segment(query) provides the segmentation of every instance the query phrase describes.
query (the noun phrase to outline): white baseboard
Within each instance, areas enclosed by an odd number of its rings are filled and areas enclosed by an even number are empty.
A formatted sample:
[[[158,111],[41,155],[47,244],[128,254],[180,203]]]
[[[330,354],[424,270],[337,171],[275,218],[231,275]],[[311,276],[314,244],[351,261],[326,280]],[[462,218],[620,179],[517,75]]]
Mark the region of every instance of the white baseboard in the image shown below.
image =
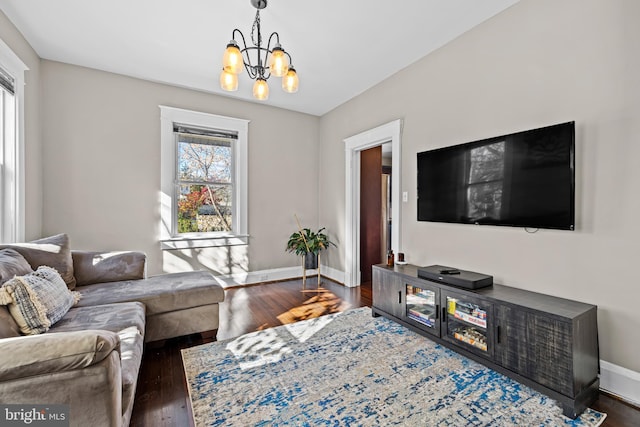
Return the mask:
[[[636,406],[640,406],[640,373],[630,370],[603,360],[600,360],[600,389],[612,394]]]
[[[243,286],[266,282],[291,279],[294,279],[302,276],[302,267],[288,267],[286,268],[281,268],[248,272],[246,273],[239,273],[215,276],[219,284],[224,288],[239,286]]]
[[[326,277],[341,284],[345,284],[345,273],[342,271],[323,265],[321,265],[321,275]]]
[[[265,282],[293,279],[299,278],[303,276],[302,267],[288,267],[282,268],[264,270],[215,276],[219,284],[224,288],[252,285]],[[321,275],[326,277],[339,283],[344,283],[344,272],[322,265],[321,266]],[[308,277],[317,274],[317,270],[308,270]]]

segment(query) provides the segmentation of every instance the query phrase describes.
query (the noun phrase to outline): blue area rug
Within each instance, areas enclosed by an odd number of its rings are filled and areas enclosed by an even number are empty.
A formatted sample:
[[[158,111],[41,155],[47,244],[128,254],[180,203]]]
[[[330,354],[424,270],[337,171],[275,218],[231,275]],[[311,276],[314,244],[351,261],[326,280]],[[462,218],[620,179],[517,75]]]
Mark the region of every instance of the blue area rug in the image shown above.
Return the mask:
[[[555,401],[478,363],[468,359],[385,318],[372,318],[370,308],[360,308],[244,335],[238,338],[181,350],[196,426],[360,426],[391,425],[412,426],[597,426],[601,424],[606,415],[589,409],[575,420],[564,417]]]

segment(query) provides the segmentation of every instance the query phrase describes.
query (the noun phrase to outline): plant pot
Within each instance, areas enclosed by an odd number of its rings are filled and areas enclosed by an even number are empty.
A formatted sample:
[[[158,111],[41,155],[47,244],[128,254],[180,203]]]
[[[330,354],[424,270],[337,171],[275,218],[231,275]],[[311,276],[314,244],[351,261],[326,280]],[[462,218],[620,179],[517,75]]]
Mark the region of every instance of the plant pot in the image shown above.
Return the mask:
[[[317,269],[318,267],[318,254],[315,254],[311,252],[307,252],[304,256],[304,268],[307,269]]]

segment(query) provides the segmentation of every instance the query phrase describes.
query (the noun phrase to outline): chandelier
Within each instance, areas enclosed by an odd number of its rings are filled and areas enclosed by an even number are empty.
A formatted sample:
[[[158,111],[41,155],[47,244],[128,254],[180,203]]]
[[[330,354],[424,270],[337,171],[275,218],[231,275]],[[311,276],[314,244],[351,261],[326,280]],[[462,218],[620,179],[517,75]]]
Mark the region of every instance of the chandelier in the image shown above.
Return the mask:
[[[220,78],[220,86],[227,91],[236,91],[238,87],[238,76],[242,71],[243,66],[250,78],[254,80],[253,95],[258,100],[268,100],[269,88],[267,81],[271,76],[282,77],[282,87],[285,92],[294,93],[298,91],[298,77],[295,69],[291,64],[291,56],[280,45],[279,35],[276,31],[270,34],[265,48],[261,32],[260,10],[266,8],[268,0],[250,0],[252,5],[257,9],[251,32],[252,46],[247,46],[244,35],[239,29],[234,29],[232,33],[232,40],[227,44],[223,59],[223,68]],[[242,48],[238,45],[237,39],[241,41]]]

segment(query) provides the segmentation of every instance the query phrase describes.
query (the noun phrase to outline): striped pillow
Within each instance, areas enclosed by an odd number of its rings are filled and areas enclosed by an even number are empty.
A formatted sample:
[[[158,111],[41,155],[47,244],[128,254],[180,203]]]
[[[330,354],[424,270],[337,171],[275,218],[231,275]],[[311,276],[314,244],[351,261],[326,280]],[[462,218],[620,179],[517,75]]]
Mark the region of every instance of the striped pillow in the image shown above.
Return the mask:
[[[0,305],[8,305],[10,313],[15,320],[23,334],[32,335],[45,332],[56,322],[65,315],[70,308],[79,300],[79,293],[69,291],[64,281],[56,270],[47,266],[40,266],[35,272],[22,276],[18,276],[6,282],[0,289]]]

